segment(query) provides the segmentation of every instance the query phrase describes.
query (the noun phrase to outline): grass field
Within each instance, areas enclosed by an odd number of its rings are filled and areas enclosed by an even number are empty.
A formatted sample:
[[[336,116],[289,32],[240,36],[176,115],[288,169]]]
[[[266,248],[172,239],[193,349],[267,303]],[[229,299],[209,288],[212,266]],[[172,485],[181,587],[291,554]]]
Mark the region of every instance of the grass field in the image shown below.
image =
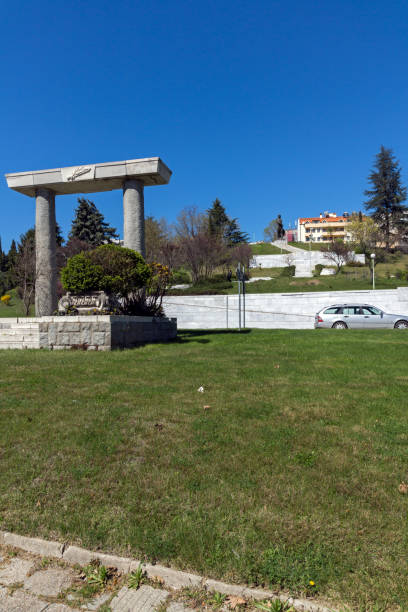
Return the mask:
[[[339,291],[372,289],[372,281],[370,272],[367,267],[355,268],[346,267],[343,273],[331,276],[321,276],[314,278],[305,278],[283,277],[281,275],[282,268],[257,268],[251,269],[251,277],[259,277],[263,276],[272,277],[272,280],[258,281],[246,285],[246,289],[247,293],[285,293],[319,291]],[[380,264],[376,270],[376,289],[391,289],[408,285],[406,280],[390,277],[389,273],[385,271],[387,264]],[[229,293],[237,293],[236,282]],[[383,270],[380,269],[380,265],[384,266]]]
[[[11,299],[8,306],[0,302],[0,318],[7,317],[21,317],[25,316],[25,313],[22,301],[18,296],[16,289],[8,290],[7,294],[11,295]],[[34,316],[34,307],[31,308],[30,316]]]
[[[282,254],[286,254],[289,252],[286,250],[269,243],[262,243],[258,244],[250,244],[252,251],[253,255],[269,255]]]
[[[407,334],[394,331],[308,331],[259,330],[243,332],[183,332],[177,342],[109,353],[18,351],[0,351],[0,528],[24,534],[48,537],[161,562],[230,581],[245,581],[297,593],[317,595],[322,601],[343,602],[355,610],[400,610],[408,608],[407,556],[408,522],[408,496],[400,494],[397,486],[408,479]]]
[[[291,247],[292,246],[305,250],[311,250],[318,251],[324,249],[324,247],[328,245],[327,244],[320,242],[321,243],[316,243],[314,242],[310,243],[298,242],[294,241],[289,243]]]

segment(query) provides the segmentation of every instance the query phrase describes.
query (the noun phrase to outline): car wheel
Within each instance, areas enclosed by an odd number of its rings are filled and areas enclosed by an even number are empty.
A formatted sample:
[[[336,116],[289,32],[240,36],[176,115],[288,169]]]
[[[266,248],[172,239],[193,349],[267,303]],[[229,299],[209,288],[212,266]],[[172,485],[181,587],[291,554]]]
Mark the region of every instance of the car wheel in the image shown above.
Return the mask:
[[[394,326],[395,329],[407,329],[408,327],[408,321],[404,320],[400,320],[396,322]]]
[[[347,329],[347,324],[341,321],[336,321],[332,326],[332,328],[337,329]]]

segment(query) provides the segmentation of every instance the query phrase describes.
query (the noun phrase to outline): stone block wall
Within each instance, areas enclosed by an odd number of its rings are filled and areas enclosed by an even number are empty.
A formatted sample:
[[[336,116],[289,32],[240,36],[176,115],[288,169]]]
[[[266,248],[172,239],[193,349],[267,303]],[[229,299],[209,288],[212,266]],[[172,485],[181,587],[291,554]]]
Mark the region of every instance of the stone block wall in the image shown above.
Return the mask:
[[[19,319],[19,323],[23,324],[32,323],[38,324],[40,344],[40,348],[47,348],[55,350],[70,349],[77,349],[106,351],[117,348],[127,348],[149,342],[164,342],[176,337],[177,333],[177,319],[162,319],[151,317],[140,317],[118,316],[97,315],[90,316],[60,317],[56,316]]]

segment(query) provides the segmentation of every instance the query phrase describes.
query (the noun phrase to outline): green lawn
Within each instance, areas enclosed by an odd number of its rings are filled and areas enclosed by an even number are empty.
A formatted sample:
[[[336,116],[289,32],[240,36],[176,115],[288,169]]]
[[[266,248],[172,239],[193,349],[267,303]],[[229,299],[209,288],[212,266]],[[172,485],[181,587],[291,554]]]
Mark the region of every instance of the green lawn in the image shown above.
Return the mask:
[[[323,249],[324,251],[324,248],[328,243],[319,242],[319,243],[314,242],[310,243],[298,242],[294,241],[289,243],[290,245],[301,249],[318,251]]]
[[[282,268],[257,268],[251,269],[251,277],[269,276],[272,280],[262,280],[246,284],[246,289],[247,293],[285,293],[317,291],[345,291],[372,289],[372,280],[368,267],[354,268],[346,267],[343,273],[331,276],[321,276],[314,278],[304,278],[284,277],[280,276]],[[408,285],[406,280],[388,277],[389,275],[376,269],[376,289],[391,289]],[[233,294],[237,292],[236,282],[232,288],[227,292]],[[187,295],[188,290],[184,291]],[[385,266],[388,264],[380,264]]]
[[[311,595],[309,581],[314,580],[321,601],[343,602],[356,610],[399,610],[408,607],[407,557],[408,497],[397,492],[400,482],[408,480],[407,335],[399,331],[259,330],[246,332],[183,332],[177,342],[109,353],[18,351],[0,351],[0,528],[24,534],[41,536],[149,559],[230,581],[244,581]]]
[[[252,251],[253,255],[269,255],[282,254],[286,254],[289,252],[286,250],[269,243],[262,243],[258,244],[250,244]]]
[[[23,304],[20,298],[18,297],[16,288],[15,289],[7,291],[7,295],[11,295],[11,299],[8,306],[0,302],[0,318],[7,317],[21,317],[26,316]],[[30,316],[34,316],[34,306],[32,306],[30,310]]]

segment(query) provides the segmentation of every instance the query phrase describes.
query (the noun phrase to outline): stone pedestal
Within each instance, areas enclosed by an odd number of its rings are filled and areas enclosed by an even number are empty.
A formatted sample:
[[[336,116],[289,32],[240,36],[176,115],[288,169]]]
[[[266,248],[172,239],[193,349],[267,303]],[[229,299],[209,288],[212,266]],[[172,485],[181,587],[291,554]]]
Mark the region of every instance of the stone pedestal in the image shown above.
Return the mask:
[[[35,308],[36,316],[48,316],[53,314],[57,307],[56,272],[56,232],[55,209],[55,195],[52,191],[44,189],[38,189],[36,193],[36,225],[35,223],[36,261]]]
[[[142,181],[135,179],[130,179],[125,181],[123,188],[124,229],[124,246],[139,252],[144,258],[145,254],[145,239],[144,216],[144,187]]]

